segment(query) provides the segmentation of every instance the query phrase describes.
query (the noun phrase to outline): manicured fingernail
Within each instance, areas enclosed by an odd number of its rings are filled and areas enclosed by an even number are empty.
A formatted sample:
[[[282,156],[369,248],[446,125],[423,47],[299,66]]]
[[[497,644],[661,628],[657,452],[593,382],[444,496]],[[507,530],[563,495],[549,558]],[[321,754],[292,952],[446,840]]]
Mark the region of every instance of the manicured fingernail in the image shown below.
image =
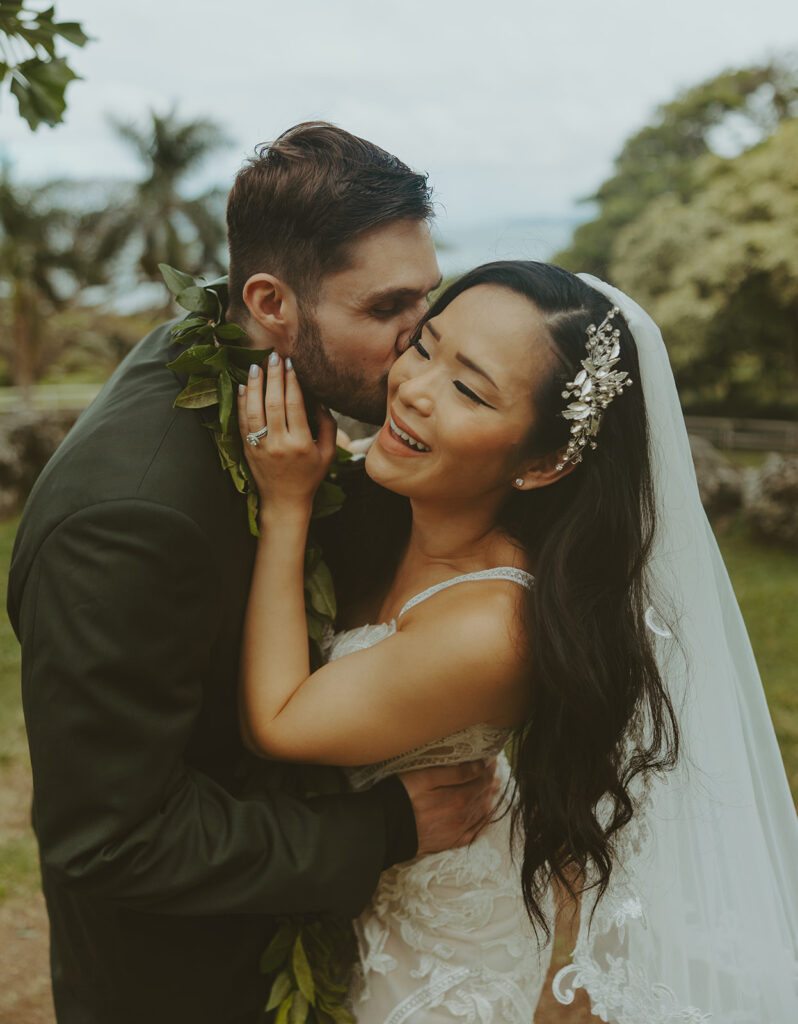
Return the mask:
[[[259,368],[257,364],[254,363],[250,365],[249,374],[250,378],[254,379],[258,376]]]
[[[285,367],[287,371],[293,370],[293,366],[292,361],[290,357],[287,357],[285,361]]]
[[[277,352],[273,351],[270,355],[268,361],[269,366],[276,366],[279,364],[280,358]]]
[[[239,384],[238,388],[238,392],[239,396],[243,396],[246,392],[246,386],[243,384]]]

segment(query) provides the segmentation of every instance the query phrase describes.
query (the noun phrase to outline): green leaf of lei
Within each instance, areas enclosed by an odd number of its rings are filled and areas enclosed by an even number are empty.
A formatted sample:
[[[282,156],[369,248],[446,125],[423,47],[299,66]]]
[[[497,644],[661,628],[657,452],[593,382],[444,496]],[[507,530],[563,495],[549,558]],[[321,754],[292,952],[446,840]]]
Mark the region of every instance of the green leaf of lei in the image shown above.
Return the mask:
[[[159,263],[158,265],[167,287],[174,296],[177,296],[187,288],[195,285],[194,278],[190,275],[176,269],[164,263]]]
[[[205,378],[191,383],[181,391],[175,400],[175,406],[192,409],[204,408],[217,404],[218,400],[217,382],[211,378]]]
[[[315,1002],[315,989],[314,980],[304,948],[301,935],[298,935],[293,946],[292,960],[293,972],[300,992],[310,1005]]]
[[[277,1014],[275,1018],[275,1024],[288,1024],[288,1014],[291,1008],[294,996],[294,992],[281,1003]]]
[[[305,586],[308,592],[313,610],[332,621],[336,611],[336,605],[333,579],[329,569],[323,561],[319,561],[311,573],[305,575]]]
[[[233,383],[228,372],[226,370],[219,376],[219,417],[223,436],[227,434],[229,429],[233,406],[234,402],[233,397]]]
[[[271,988],[266,1007],[267,1011],[274,1009],[280,1005],[293,988],[291,976],[287,970],[283,970],[276,977]]]
[[[310,1008],[310,1004],[301,991],[294,993],[288,1018],[288,1024],[306,1024]]]

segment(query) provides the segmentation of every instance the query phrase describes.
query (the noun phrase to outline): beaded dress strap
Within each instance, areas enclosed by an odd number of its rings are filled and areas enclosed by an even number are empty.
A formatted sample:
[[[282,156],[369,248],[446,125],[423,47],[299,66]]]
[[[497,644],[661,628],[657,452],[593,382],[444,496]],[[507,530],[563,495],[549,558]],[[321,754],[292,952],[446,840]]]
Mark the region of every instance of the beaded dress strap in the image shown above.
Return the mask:
[[[434,594],[458,583],[487,579],[504,579],[513,581],[529,589],[534,584],[534,578],[530,573],[515,567],[505,566],[482,570],[457,576],[432,586],[408,600],[397,616],[397,620],[406,612]]]

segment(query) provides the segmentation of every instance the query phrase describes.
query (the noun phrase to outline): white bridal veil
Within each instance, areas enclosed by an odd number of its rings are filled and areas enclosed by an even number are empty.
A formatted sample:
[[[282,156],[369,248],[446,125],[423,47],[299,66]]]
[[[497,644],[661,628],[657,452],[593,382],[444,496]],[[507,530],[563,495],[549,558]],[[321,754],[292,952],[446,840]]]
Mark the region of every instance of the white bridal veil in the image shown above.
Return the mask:
[[[620,837],[609,888],[597,905],[594,891],[584,895],[578,938],[571,962],[557,974],[553,989],[560,1002],[571,1003],[577,987],[588,991],[595,1015],[614,1024],[794,1024],[798,1021],[798,823],[745,625],[718,548],[701,504],[686,431],[668,356],[659,330],[649,316],[622,292],[588,275],[578,275],[620,308],[636,340],[650,432],[659,530],[649,567],[655,614],[648,621],[656,636],[658,663],[678,716],[682,744],[678,767],[638,788],[639,809]],[[673,624],[679,643],[669,636],[662,617]]]

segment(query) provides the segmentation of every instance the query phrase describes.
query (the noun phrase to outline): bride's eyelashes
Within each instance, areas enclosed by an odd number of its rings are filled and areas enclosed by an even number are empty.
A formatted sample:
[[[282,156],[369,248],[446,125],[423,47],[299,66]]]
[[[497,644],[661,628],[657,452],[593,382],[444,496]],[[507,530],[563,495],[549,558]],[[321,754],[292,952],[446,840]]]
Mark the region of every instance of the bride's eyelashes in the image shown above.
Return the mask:
[[[454,380],[454,384],[457,390],[477,404],[483,405],[489,408],[495,408],[486,402],[459,380]]]
[[[456,389],[475,403],[485,406],[489,408],[495,408],[481,398],[463,383],[459,380],[454,380],[453,382]],[[417,339],[411,343],[422,358],[430,359],[429,353],[423,345],[420,339]]]

